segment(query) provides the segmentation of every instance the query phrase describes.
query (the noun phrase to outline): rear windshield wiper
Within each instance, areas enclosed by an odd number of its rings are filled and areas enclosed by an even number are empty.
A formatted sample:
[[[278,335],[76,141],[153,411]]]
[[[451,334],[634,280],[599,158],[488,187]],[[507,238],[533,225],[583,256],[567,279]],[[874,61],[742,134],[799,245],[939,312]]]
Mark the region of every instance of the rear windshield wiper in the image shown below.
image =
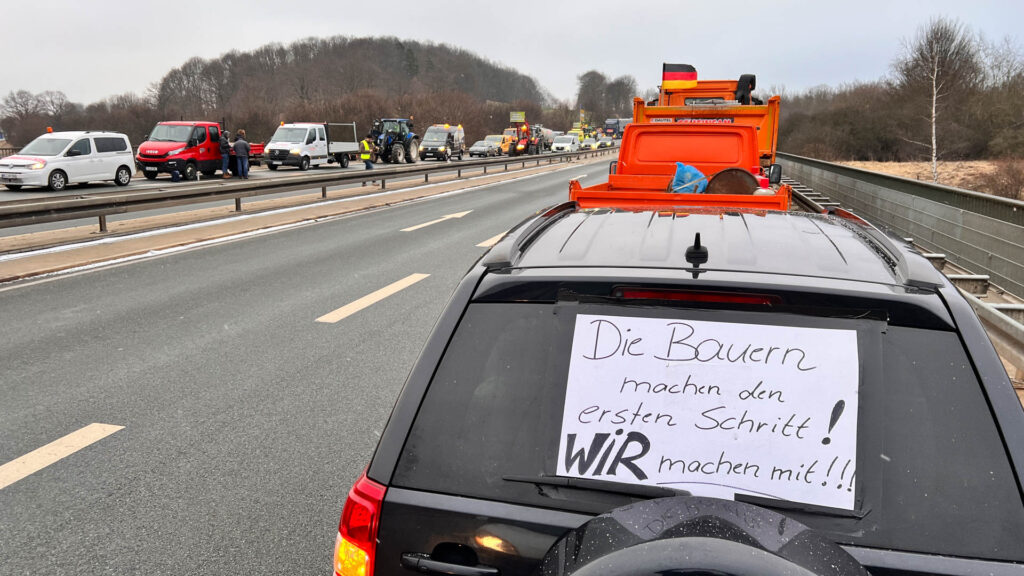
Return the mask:
[[[861,519],[869,513],[871,509],[857,510],[852,510],[816,505],[788,500],[770,498],[747,494],[737,493],[734,497],[734,501],[752,504],[760,507],[800,512],[824,516]]]
[[[548,475],[533,476],[505,475],[502,480],[513,482],[530,483],[540,488],[547,486],[559,487],[617,494],[642,498],[655,498],[675,496],[688,496],[692,494],[688,491],[664,487],[640,485],[609,480]]]

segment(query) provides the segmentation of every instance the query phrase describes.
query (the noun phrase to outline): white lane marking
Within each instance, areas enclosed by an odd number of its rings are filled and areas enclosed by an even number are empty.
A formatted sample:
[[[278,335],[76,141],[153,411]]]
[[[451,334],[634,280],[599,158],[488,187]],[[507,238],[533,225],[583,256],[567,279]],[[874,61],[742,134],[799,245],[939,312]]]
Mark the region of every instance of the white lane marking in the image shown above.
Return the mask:
[[[492,247],[507,234],[507,232],[503,232],[482,242],[476,245],[477,247],[488,248]]]
[[[452,181],[445,181],[394,190],[386,190],[371,194],[349,197],[312,204],[308,204],[259,212],[203,222],[195,223],[126,235],[87,241],[36,250],[0,255],[0,262],[40,255],[63,252],[91,246],[116,243],[135,239],[162,235],[175,232],[218,225],[262,216],[286,213],[306,209],[311,207],[358,201],[364,199],[403,193],[410,191],[440,186],[452,183]],[[433,195],[425,198],[415,198],[391,204],[391,206],[426,200],[438,199],[491,186],[512,183],[574,168],[574,166],[566,166],[552,171],[530,174],[497,182],[487,183]],[[459,181],[466,182],[493,177],[493,174],[465,178]],[[60,273],[78,271],[83,268],[74,268]],[[277,227],[263,229],[269,231],[277,231]],[[223,241],[235,239],[227,236]],[[350,216],[350,213],[337,216]],[[323,221],[330,217],[316,220]]]
[[[5,464],[0,467],[0,490],[76,452],[124,428],[120,426],[98,423],[93,423]]]
[[[489,187],[521,181],[555,173],[574,168],[576,166],[566,166],[549,172],[536,173],[492,183],[487,183],[433,195],[396,202],[387,206],[363,209],[353,212],[306,220],[285,225],[274,226],[186,245],[150,251],[145,253],[59,270],[34,276],[32,281],[6,286],[19,280],[13,280],[0,284],[0,292],[26,287],[42,282],[50,281],[63,276],[84,273],[97,269],[126,264],[139,260],[148,259],[270,233],[301,226],[355,216],[400,205],[430,201],[457,195]],[[264,212],[203,223],[81,243],[9,255],[11,259],[37,255],[85,247],[100,243],[107,243],[173,232],[186,228],[205,226],[263,215],[290,211],[310,207],[306,206]],[[363,198],[392,194],[397,191],[386,191],[375,194],[320,203],[319,205],[351,201]],[[464,180],[468,181],[494,176],[493,175],[468,178]],[[414,188],[426,188],[436,186],[441,184],[422,185]],[[7,258],[0,255],[0,262]]]
[[[316,322],[329,323],[335,323],[392,295],[428,277],[430,274],[414,273],[402,279],[335,310],[316,319]]]
[[[408,232],[413,231],[435,224],[442,222],[449,219],[461,218],[472,212],[472,210],[446,215],[441,218],[400,230],[403,232]]]

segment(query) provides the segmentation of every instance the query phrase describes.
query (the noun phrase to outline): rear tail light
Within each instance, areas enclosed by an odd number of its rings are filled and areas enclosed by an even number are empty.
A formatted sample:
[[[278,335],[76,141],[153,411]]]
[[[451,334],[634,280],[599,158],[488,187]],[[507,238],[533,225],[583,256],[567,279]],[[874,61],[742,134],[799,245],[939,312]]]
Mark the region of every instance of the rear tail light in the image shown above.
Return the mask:
[[[334,571],[337,576],[368,576],[373,575],[378,525],[382,503],[386,491],[385,487],[369,479],[364,473],[355,483],[349,493],[344,508],[337,537],[334,558]]]
[[[724,303],[769,306],[782,304],[781,296],[773,295],[744,293],[696,291],[661,289],[620,288],[615,290],[615,296],[624,299],[640,299],[713,303]]]

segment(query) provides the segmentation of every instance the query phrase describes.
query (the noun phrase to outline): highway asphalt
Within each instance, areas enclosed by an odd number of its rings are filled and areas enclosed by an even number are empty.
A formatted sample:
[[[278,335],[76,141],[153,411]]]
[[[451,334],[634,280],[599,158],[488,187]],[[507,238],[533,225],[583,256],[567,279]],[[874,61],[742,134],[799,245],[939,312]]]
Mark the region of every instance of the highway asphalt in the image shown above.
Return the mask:
[[[97,182],[72,185],[62,192],[53,192],[43,188],[27,188],[17,191],[10,191],[0,185],[0,202],[60,197],[69,197],[125,191],[171,189],[190,186],[193,182],[184,181],[174,182],[164,173],[151,182],[136,172],[136,177],[127,187],[119,187],[111,182]],[[302,171],[292,167],[283,167],[273,172],[264,167],[253,167],[249,174],[252,180],[301,180],[309,176],[330,173],[346,173],[366,171],[361,162],[352,164],[347,168],[342,168],[337,163]],[[142,217],[181,212],[199,209],[233,205],[233,200],[220,201],[161,208],[108,216],[108,223]],[[0,238],[10,236],[78,226],[97,226],[96,218],[75,219],[10,228],[0,228]],[[404,169],[413,170],[427,166],[441,165],[434,160],[424,160],[419,163],[398,165],[380,163],[375,165],[379,169]],[[308,189],[259,196],[258,200],[296,196],[320,191],[319,185]],[[201,177],[200,183],[220,181],[223,176],[219,173],[212,177]],[[359,183],[328,187],[332,190],[359,187]],[[447,164],[453,171],[458,169],[462,161],[453,160]],[[388,180],[393,182],[402,180]]]
[[[365,467],[411,364],[458,280],[485,249],[479,246],[541,208],[567,199],[568,180],[585,175],[584,186],[605,181],[606,160],[527,178],[127,264],[0,289],[4,334],[0,349],[0,574],[328,574],[341,505],[352,482]],[[4,475],[40,454],[33,451],[95,423],[123,426],[42,468],[4,486]],[[417,273],[430,275],[334,323],[316,322],[324,315]],[[470,210],[460,218],[441,218]]]

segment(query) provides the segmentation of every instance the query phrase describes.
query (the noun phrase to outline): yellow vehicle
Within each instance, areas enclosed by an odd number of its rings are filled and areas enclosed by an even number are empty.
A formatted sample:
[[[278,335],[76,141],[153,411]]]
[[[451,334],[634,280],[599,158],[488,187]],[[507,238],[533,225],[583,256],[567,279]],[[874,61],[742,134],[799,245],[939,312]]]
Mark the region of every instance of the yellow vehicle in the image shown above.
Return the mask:
[[[582,141],[580,146],[580,150],[596,150],[598,146],[596,139],[592,138],[587,138]]]
[[[509,147],[513,141],[512,135],[506,134],[502,134],[498,135],[487,135],[484,139],[485,141],[492,142],[499,147],[499,153],[501,154],[508,155],[509,151]]]

